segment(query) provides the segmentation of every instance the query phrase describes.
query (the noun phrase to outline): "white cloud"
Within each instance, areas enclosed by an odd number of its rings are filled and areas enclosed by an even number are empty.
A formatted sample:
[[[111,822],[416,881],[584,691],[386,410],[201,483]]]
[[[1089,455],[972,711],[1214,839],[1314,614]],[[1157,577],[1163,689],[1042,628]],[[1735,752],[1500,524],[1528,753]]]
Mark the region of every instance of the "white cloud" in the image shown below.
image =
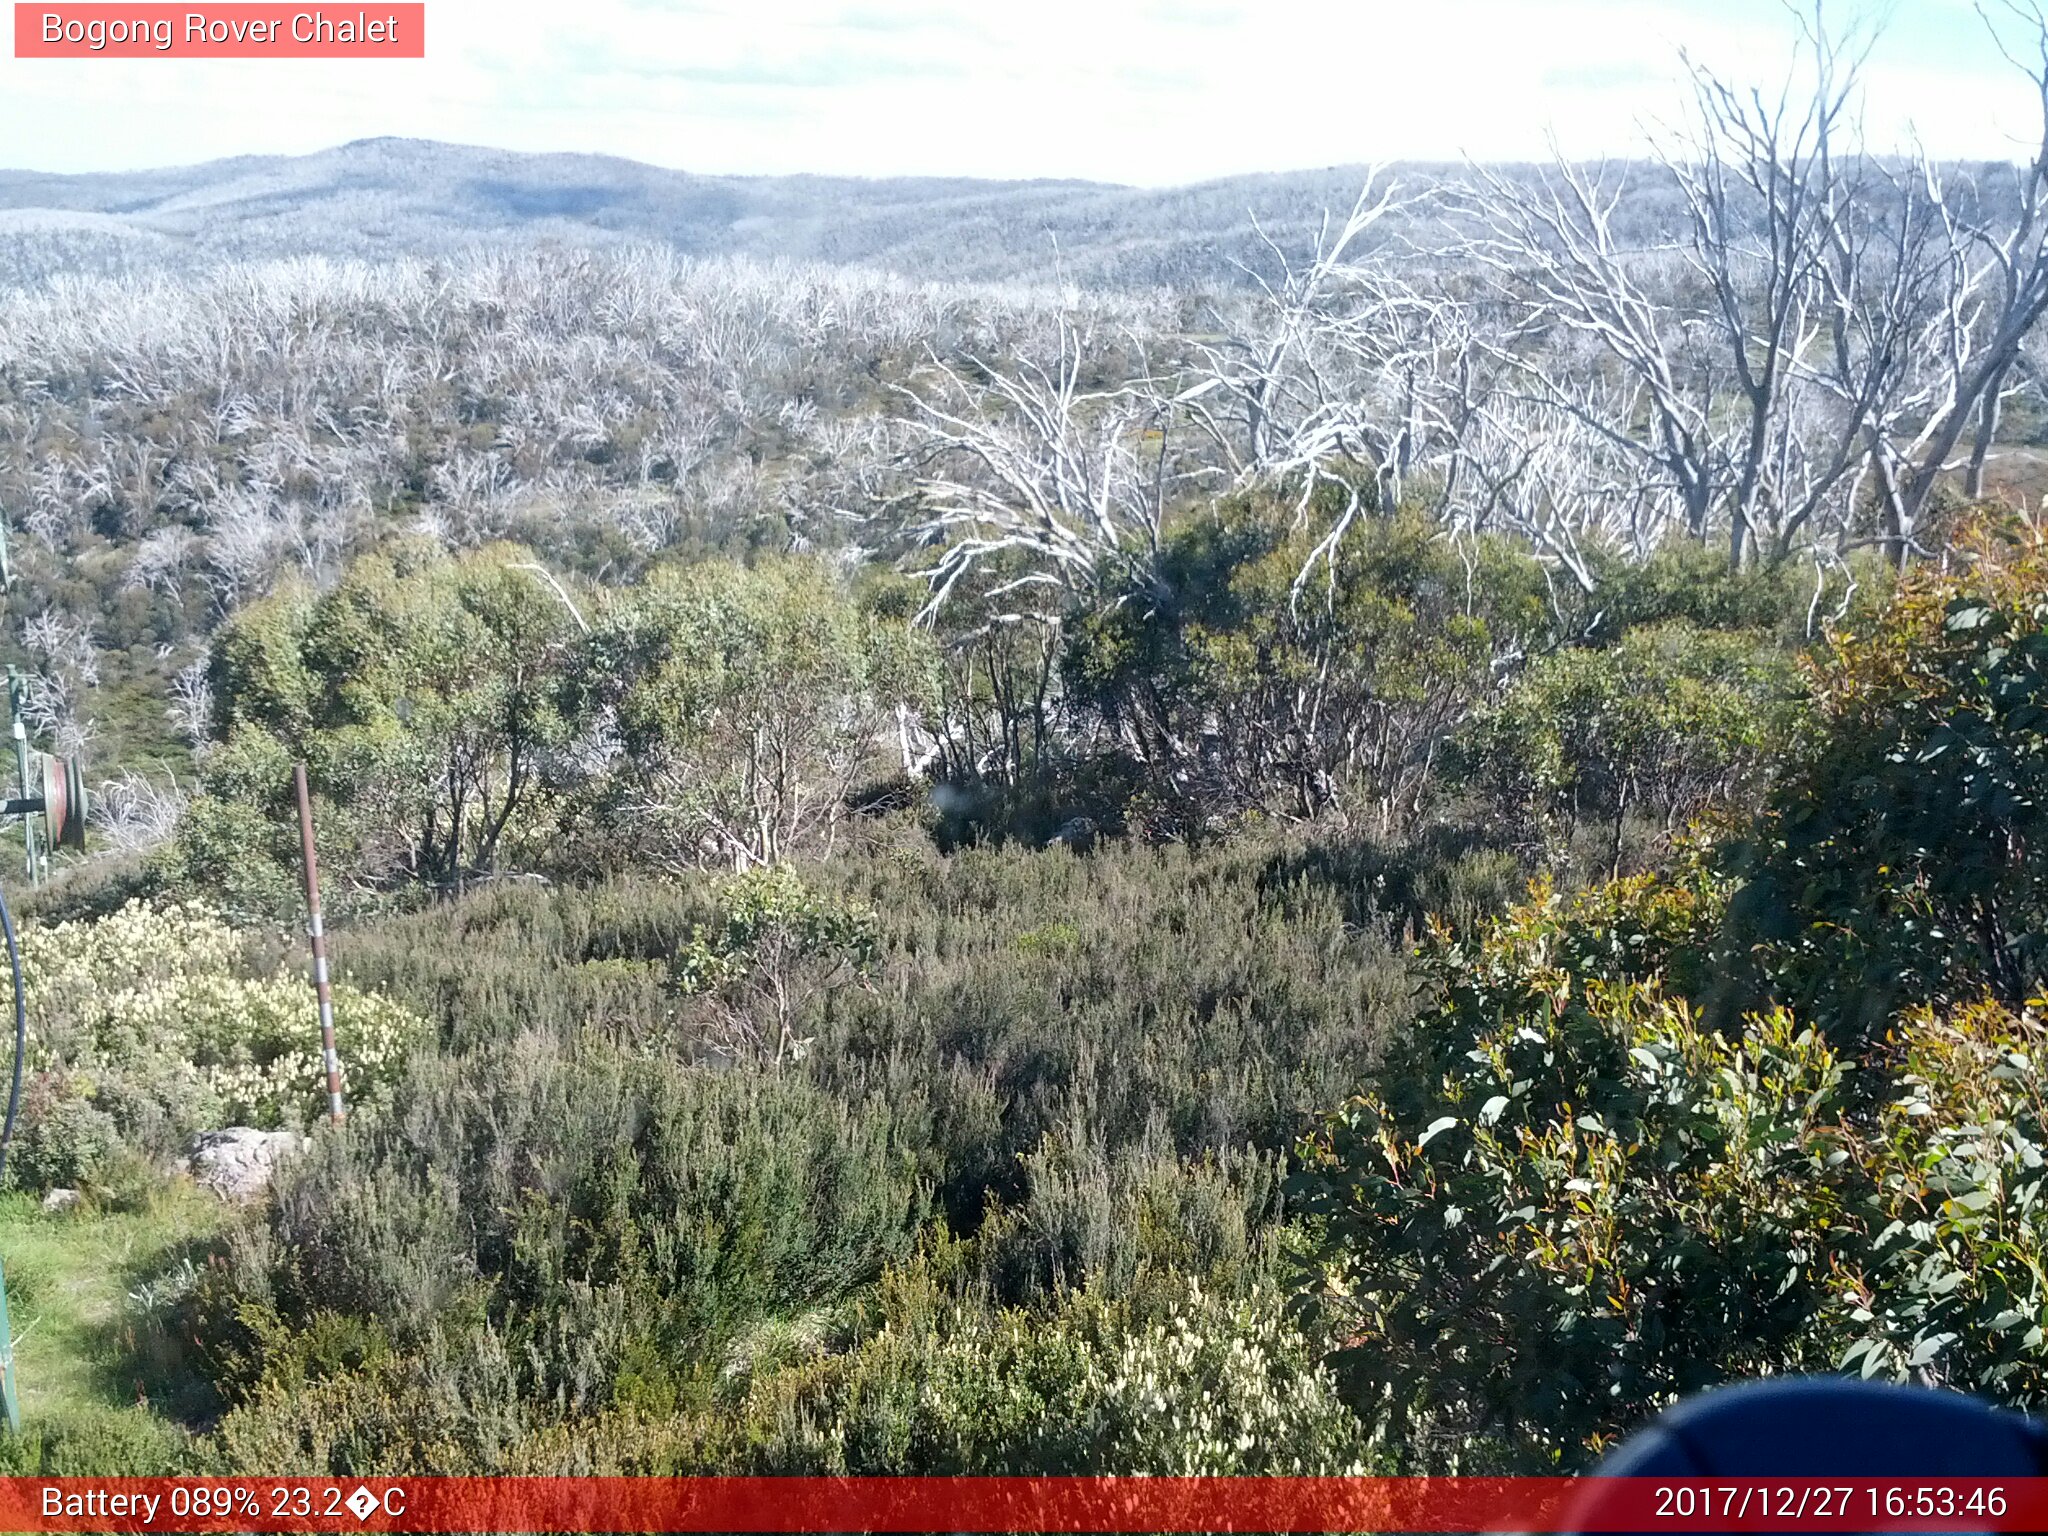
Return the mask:
[[[194,161],[230,153],[297,153],[372,134],[432,137],[521,149],[601,151],[699,171],[1081,176],[1148,183],[1380,158],[1525,157],[1542,153],[1547,130],[1572,154],[1627,153],[1642,123],[1675,113],[1679,46],[1747,78],[1775,79],[1789,60],[1792,14],[1773,0],[1187,0],[1011,0],[574,0],[429,0],[425,61],[0,60],[0,164],[47,169],[109,169]],[[2026,133],[2031,103],[1962,0],[1904,0],[1871,64],[1868,117],[1874,139],[1898,142],[1910,121],[1937,154],[1994,155]]]

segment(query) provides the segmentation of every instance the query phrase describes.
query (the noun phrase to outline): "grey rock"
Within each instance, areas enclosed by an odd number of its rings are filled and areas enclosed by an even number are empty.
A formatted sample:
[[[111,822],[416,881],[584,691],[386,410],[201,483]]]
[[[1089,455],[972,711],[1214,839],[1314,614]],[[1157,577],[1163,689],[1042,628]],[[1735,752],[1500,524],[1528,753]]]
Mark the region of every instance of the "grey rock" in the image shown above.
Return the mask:
[[[194,1139],[192,1151],[185,1164],[195,1181],[227,1200],[252,1199],[266,1190],[279,1163],[305,1146],[305,1139],[291,1131],[266,1131],[245,1127],[232,1127],[198,1134]]]
[[[46,1213],[60,1213],[74,1209],[81,1204],[82,1197],[79,1190],[59,1187],[50,1189],[44,1196],[41,1203],[41,1209]]]

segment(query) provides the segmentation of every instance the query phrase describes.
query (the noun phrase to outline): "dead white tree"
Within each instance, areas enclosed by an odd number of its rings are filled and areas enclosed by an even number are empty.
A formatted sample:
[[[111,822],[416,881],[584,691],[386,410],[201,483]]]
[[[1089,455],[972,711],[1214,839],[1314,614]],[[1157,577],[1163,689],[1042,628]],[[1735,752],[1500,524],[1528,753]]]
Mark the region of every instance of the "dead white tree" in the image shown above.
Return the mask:
[[[1799,77],[1774,94],[1739,88],[1694,65],[1691,127],[1659,144],[1657,174],[1679,196],[1686,236],[1666,250],[1633,247],[1617,230],[1628,178],[1558,162],[1533,181],[1502,171],[1475,171],[1473,252],[1521,319],[1521,330],[1492,354],[1544,422],[1568,413],[1636,470],[1634,498],[1695,538],[1724,537],[1732,563],[1802,550],[1830,559],[1849,543],[1866,501],[1881,515],[1880,542],[1904,560],[1938,483],[1960,469],[1968,494],[1982,494],[1984,465],[2028,337],[2048,307],[2048,21],[2034,4],[2003,0],[1992,33],[2033,84],[2042,104],[2042,142],[2007,194],[1992,195],[1923,161],[1906,171],[1867,150],[1854,114],[1867,38],[1844,45],[1830,36],[1817,10],[1805,28]],[[1529,455],[1501,436],[1492,481]],[[2028,31],[2024,47],[1999,34],[2015,18]],[[1497,410],[1497,426],[1522,413]]]
[[[1845,436],[1855,434],[1861,450],[1846,496],[1852,508],[1831,548],[1820,538],[1807,543],[1821,566],[1853,546],[1855,508],[1868,499],[1877,505],[1885,530],[1880,539],[1901,558],[1913,545],[1914,517],[1901,505],[1912,466],[1920,462],[1963,377],[1972,347],[1972,312],[1967,271],[1937,173],[1925,159],[1902,171],[1865,159],[1838,205],[1821,268],[1828,340],[1809,372],[1813,385],[1835,401]],[[1803,531],[1803,519],[1795,515],[1781,526],[1776,552],[1783,554]],[[1871,195],[1873,182],[1884,183],[1884,195]]]
[[[906,390],[914,434],[911,454],[924,468],[916,484],[927,510],[915,532],[939,551],[926,575],[932,592],[923,616],[934,615],[969,574],[1001,561],[1005,568],[985,597],[997,619],[1016,620],[1026,610],[1004,606],[1004,600],[1031,589],[1094,591],[1114,575],[1144,574],[1158,551],[1167,499],[1166,420],[1158,402],[1129,383],[1099,388],[1083,380],[1100,362],[1095,332],[1087,317],[1061,316],[1057,328],[1057,355],[1047,362],[1023,357],[1007,368],[972,358],[964,368],[932,358],[916,388]]]
[[[1259,485],[1290,488],[1298,518],[1305,518],[1320,489],[1334,487],[1341,503],[1296,579],[1297,596],[1313,569],[1333,562],[1366,503],[1366,487],[1382,510],[1398,506],[1416,472],[1425,465],[1449,472],[1457,436],[1449,403],[1468,342],[1469,319],[1462,305],[1406,276],[1406,269],[1431,266],[1441,253],[1368,249],[1370,232],[1391,214],[1416,206],[1375,166],[1346,217],[1334,225],[1326,214],[1305,261],[1297,261],[1253,223],[1269,255],[1273,277],[1245,267],[1258,292],[1255,304],[1219,318],[1222,340],[1196,340],[1189,365],[1164,402],[1191,422],[1213,453],[1216,482],[1237,490]]]
[[[207,657],[201,656],[189,662],[172,676],[169,703],[165,712],[167,721],[191,749],[195,758],[203,757],[211,747],[216,720],[215,700]]]
[[[89,801],[88,820],[107,846],[124,853],[144,852],[170,842],[190,797],[172,774],[161,783],[147,774],[130,768],[116,779],[101,782]]]
[[[1645,489],[1633,459],[1587,423],[1594,418],[1623,419],[1631,407],[1629,382],[1592,371],[1575,383],[1580,391],[1600,390],[1621,398],[1590,400],[1580,395],[1570,409],[1510,388],[1496,388],[1474,398],[1458,443],[1463,470],[1444,506],[1445,520],[1456,534],[1506,533],[1521,538],[1544,563],[1559,568],[1583,594],[1592,594],[1598,581],[1597,553],[1605,548],[1640,557],[1655,546],[1664,525],[1655,494]]]
[[[1480,226],[1471,254],[1496,281],[1498,299],[1517,322],[1507,336],[1489,347],[1489,360],[1503,376],[1502,397],[1522,409],[1495,412],[1503,429],[1529,416],[1566,416],[1603,443],[1631,475],[1632,495],[1646,502],[1659,522],[1675,522],[1700,539],[1706,536],[1723,459],[1714,411],[1719,383],[1698,324],[1673,315],[1663,293],[1652,290],[1640,256],[1615,232],[1615,214],[1629,183],[1626,175],[1576,167],[1561,159],[1532,180],[1490,170],[1475,171],[1477,187],[1466,209]],[[1505,461],[1489,478],[1504,481],[1522,456],[1511,437],[1504,437]]]
[[[1884,486],[1885,538],[1901,561],[1909,552],[1941,478],[1961,468],[1966,495],[1983,494],[1985,465],[1998,432],[2004,402],[2017,384],[2024,348],[2048,308],[2048,16],[2034,0],[1999,0],[1995,6],[1979,5],[1980,15],[2001,53],[2029,80],[2039,111],[2039,132],[2026,160],[2013,168],[2010,188],[1979,188],[1955,178],[1945,188],[1930,167],[1925,173],[1931,195],[1941,205],[1947,271],[1954,275],[1942,316],[1949,324],[1946,376],[1924,416],[1897,477]]]
[[[1854,483],[1863,450],[1862,414],[1873,405],[1866,391],[1819,393],[1806,387],[1814,356],[1827,342],[1828,259],[1855,253],[1840,229],[1891,184],[1856,176],[1864,162],[1852,115],[1864,52],[1843,50],[1815,15],[1804,31],[1812,75],[1800,91],[1789,81],[1775,98],[1733,87],[1703,67],[1691,65],[1697,122],[1676,154],[1668,146],[1660,157],[1683,197],[1692,237],[1681,253],[1708,295],[1734,404],[1722,489],[1731,564],[1742,565],[1758,539],[1780,540],[1789,528],[1805,528],[1829,506],[1842,510],[1841,490]],[[1842,285],[1861,293],[1861,274],[1851,269]]]
[[[1536,179],[1480,170],[1469,211],[1481,230],[1472,250],[1521,319],[1521,332],[1499,357],[1532,403],[1575,418],[1635,472],[1630,501],[1695,538],[1724,537],[1732,564],[1846,523],[1872,449],[1871,417],[1902,414],[1894,346],[1906,315],[1896,307],[1880,318],[1886,346],[1856,348],[1849,333],[1880,288],[1864,265],[1876,247],[1855,222],[1900,227],[1896,180],[1877,174],[1862,149],[1853,114],[1865,48],[1836,43],[1816,18],[1806,27],[1800,66],[1776,93],[1735,87],[1691,60],[1691,123],[1658,143],[1654,176],[1677,195],[1685,236],[1664,249],[1644,249],[1622,237],[1616,219],[1633,178],[1557,162]],[[1894,299],[1917,305],[1923,293],[1910,283]]]

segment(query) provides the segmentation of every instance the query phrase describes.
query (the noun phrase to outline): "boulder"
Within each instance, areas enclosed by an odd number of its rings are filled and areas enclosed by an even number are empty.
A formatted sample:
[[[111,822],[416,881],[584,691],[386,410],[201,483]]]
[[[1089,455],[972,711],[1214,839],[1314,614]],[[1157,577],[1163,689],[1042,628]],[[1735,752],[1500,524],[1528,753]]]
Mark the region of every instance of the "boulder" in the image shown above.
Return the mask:
[[[48,1190],[41,1201],[42,1212],[55,1214],[72,1210],[81,1204],[82,1196],[77,1189],[59,1187]]]
[[[306,1139],[291,1131],[264,1131],[246,1127],[232,1127],[198,1134],[194,1139],[192,1151],[184,1165],[195,1181],[227,1200],[252,1199],[265,1191],[279,1162],[301,1149]]]

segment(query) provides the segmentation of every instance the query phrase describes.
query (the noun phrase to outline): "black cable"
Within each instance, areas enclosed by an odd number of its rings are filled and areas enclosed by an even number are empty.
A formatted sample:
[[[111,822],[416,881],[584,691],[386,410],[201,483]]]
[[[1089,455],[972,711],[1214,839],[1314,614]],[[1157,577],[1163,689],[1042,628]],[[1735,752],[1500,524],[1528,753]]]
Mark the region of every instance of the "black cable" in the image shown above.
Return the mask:
[[[14,1134],[21,1096],[27,1027],[24,980],[16,933],[4,895],[0,890],[0,934],[4,934],[5,944],[12,972],[15,1020],[15,1048],[10,1089],[4,1126],[0,1131],[0,1185],[4,1185],[7,1153]]]

